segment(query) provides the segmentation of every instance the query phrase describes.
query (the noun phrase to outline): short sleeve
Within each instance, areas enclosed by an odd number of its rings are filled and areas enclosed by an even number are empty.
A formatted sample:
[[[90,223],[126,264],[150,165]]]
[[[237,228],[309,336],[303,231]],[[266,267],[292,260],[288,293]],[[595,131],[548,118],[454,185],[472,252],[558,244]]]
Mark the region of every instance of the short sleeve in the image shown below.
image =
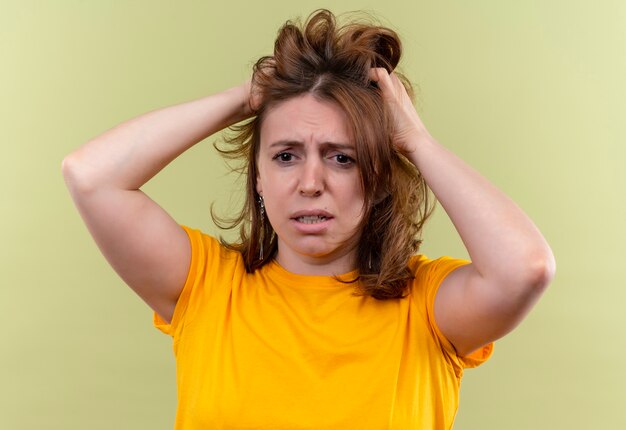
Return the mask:
[[[425,296],[425,303],[428,322],[437,338],[440,344],[442,350],[454,367],[458,377],[461,377],[464,368],[472,368],[480,365],[489,359],[493,351],[493,342],[465,356],[458,356],[452,344],[443,334],[440,330],[435,320],[434,311],[434,306],[436,295],[441,284],[446,277],[456,269],[460,267],[471,263],[470,261],[448,257],[442,257],[435,260],[429,260],[422,256],[417,263],[416,280],[422,283],[423,287],[419,289]]]
[[[167,323],[162,317],[155,312],[153,314],[153,325],[162,332],[176,338],[182,327],[182,322],[186,316],[190,298],[199,289],[206,270],[207,254],[211,253],[210,246],[210,242],[207,244],[206,238],[213,240],[198,230],[182,225],[181,226],[186,232],[189,238],[191,250],[191,259],[187,277],[183,288],[177,302],[171,322]]]

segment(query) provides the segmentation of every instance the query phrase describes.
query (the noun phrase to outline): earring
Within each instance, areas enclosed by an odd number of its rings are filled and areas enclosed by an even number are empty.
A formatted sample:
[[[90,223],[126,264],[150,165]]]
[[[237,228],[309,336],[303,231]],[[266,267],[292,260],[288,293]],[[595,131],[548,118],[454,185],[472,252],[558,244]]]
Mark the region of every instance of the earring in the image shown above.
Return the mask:
[[[259,195],[258,200],[260,212],[260,225],[261,223],[260,229],[261,233],[260,234],[260,260],[264,259],[263,245],[264,241],[265,230],[264,225],[265,219],[265,209],[264,204],[263,197]]]

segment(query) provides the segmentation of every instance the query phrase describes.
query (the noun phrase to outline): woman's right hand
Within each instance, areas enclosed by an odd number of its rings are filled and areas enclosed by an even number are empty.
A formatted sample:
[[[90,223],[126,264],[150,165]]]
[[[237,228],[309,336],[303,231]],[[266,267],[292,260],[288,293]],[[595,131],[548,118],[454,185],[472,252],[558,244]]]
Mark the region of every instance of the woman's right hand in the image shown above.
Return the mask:
[[[65,180],[72,197],[91,235],[113,268],[128,285],[166,321],[170,320],[187,275],[191,254],[187,234],[169,214],[140,189],[146,182],[182,153],[207,137],[235,123],[253,116],[259,104],[249,81],[237,86],[203,98],[149,112],[120,124],[92,139],[64,158],[62,168]]]
[[[255,115],[257,111],[261,104],[261,95],[257,88],[252,84],[252,79],[247,79],[241,86],[244,102],[243,104],[244,108],[244,114],[246,118],[248,118]]]

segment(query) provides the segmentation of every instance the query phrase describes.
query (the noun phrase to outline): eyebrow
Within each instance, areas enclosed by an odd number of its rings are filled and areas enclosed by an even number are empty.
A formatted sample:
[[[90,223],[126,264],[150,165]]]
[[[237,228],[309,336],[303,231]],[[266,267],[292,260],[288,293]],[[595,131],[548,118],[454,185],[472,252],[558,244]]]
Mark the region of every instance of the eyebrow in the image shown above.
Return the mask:
[[[304,147],[304,143],[302,141],[290,140],[280,140],[270,144],[269,148],[284,147],[286,146],[291,147],[300,147],[298,148]],[[327,147],[333,149],[349,149],[354,150],[355,148],[354,144],[333,142],[326,141],[320,143],[320,146]]]

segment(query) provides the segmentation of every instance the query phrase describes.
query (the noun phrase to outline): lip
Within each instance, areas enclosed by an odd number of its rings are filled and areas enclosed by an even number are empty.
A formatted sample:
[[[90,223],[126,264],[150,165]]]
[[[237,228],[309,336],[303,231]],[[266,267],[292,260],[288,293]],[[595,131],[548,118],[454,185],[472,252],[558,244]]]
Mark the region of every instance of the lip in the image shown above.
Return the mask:
[[[326,211],[322,210],[317,210],[314,209],[310,210],[304,210],[298,211],[291,215],[291,219],[296,219],[303,216],[322,216],[326,218],[334,218],[331,214]]]
[[[305,234],[317,234],[324,233],[328,228],[333,220],[333,216],[329,213],[323,210],[302,210],[294,213],[291,217],[291,221],[298,232]],[[323,221],[311,224],[302,223],[296,219],[303,216],[322,216],[327,218]]]

